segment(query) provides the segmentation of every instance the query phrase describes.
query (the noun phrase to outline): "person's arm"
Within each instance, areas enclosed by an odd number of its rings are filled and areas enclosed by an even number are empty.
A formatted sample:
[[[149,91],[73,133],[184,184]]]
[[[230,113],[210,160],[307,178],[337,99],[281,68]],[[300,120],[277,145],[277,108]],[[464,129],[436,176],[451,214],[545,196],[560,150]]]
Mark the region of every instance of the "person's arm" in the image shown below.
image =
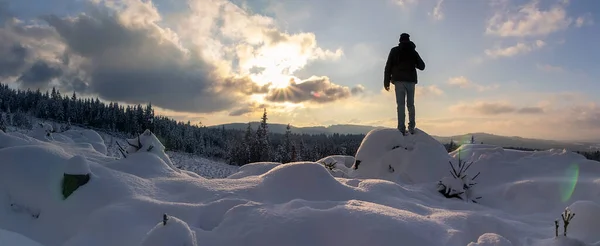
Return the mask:
[[[425,69],[425,64],[424,62],[417,51],[415,51],[416,57],[417,59],[416,64],[416,68],[422,71],[423,70]]]
[[[385,66],[384,73],[384,88],[388,89],[390,85],[391,75],[391,70],[395,59],[393,58],[394,56],[394,49],[392,48],[389,53]]]

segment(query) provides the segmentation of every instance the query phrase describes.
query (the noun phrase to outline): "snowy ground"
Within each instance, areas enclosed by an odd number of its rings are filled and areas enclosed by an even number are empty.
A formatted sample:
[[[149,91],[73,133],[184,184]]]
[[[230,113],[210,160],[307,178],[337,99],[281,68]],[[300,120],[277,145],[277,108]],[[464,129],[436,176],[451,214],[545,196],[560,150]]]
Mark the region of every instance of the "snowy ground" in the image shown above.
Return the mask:
[[[508,150],[488,145],[466,145],[449,155],[441,144],[422,131],[413,136],[403,136],[393,129],[374,130],[365,137],[356,157],[334,156],[315,162],[301,162],[282,165],[277,163],[253,163],[237,169],[193,172],[180,169],[151,132],[143,133],[138,147],[129,147],[127,158],[116,159],[99,134],[90,130],[72,130],[62,133],[47,134],[45,127],[26,133],[0,133],[0,245],[7,245],[3,239],[16,241],[19,234],[46,246],[103,245],[182,245],[469,245],[600,245],[600,163],[563,150],[531,152]],[[483,197],[477,203],[444,197],[438,190],[440,180],[455,191],[465,190],[450,175],[450,162],[455,163],[459,153],[462,160],[474,163],[467,171],[466,182],[480,172],[475,185],[464,193],[463,198]],[[563,223],[560,216],[567,206],[576,215],[569,223],[567,237],[563,237]],[[63,176],[68,182],[64,185],[77,188],[65,199],[62,187]],[[559,237],[555,238],[555,219],[560,219]],[[233,173],[225,178],[204,178],[197,172],[220,177]],[[89,181],[81,181],[88,173]],[[217,162],[211,168],[220,169]]]

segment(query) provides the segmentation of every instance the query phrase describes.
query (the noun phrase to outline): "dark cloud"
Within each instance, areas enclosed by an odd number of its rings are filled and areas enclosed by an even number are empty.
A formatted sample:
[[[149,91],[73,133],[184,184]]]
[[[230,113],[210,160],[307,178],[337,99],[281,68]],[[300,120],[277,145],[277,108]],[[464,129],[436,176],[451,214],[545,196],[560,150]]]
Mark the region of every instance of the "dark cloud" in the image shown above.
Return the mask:
[[[31,52],[26,47],[22,45],[17,43],[8,44],[3,41],[0,44],[0,78],[11,76],[15,76],[19,74],[24,70],[27,65],[27,57],[31,56]],[[0,35],[0,39],[5,40],[3,36]]]
[[[537,114],[544,113],[544,109],[540,107],[525,107],[518,110],[518,113],[527,114]]]
[[[266,99],[273,102],[287,102],[298,103],[310,101],[310,102],[323,103],[333,102],[334,101],[347,98],[351,96],[351,89],[347,87],[342,86],[331,83],[327,77],[311,77],[311,78],[301,83],[296,83],[292,80],[287,88],[273,89],[267,94]]]
[[[55,45],[58,43],[56,39],[56,33],[50,27],[26,23],[15,18],[8,8],[7,4],[0,2],[0,79],[8,77],[17,77],[23,82],[24,86],[30,85],[34,86],[43,85],[45,81],[60,75],[61,69],[55,66],[50,66],[46,59],[52,59],[57,51]],[[39,54],[45,53],[44,58]]]
[[[114,16],[108,15],[101,11],[97,11],[90,15],[82,15],[72,18],[60,18],[54,15],[44,18],[58,33],[67,45],[67,52],[82,57],[86,60],[86,65],[81,67],[90,76],[86,84],[79,78],[67,81],[75,84],[63,86],[75,88],[86,89],[85,93],[97,93],[102,99],[132,103],[152,102],[156,106],[177,111],[208,113],[228,109],[235,105],[238,92],[250,93],[262,90],[251,86],[251,81],[243,79],[230,79],[226,81],[210,73],[216,69],[200,59],[190,56],[175,43],[164,38],[160,30],[153,26],[130,28],[124,25]],[[223,84],[232,83],[232,87],[219,87]]]
[[[229,78],[223,79],[223,86],[229,90],[238,91],[246,95],[259,94],[266,94],[269,90],[270,83],[260,86],[247,77],[243,77],[241,78]]]
[[[44,86],[48,83],[53,79],[61,76],[63,72],[61,68],[57,66],[53,65],[41,60],[39,60],[36,62],[18,78],[18,81],[22,83],[22,86],[26,87],[30,87],[39,88],[40,86]]]

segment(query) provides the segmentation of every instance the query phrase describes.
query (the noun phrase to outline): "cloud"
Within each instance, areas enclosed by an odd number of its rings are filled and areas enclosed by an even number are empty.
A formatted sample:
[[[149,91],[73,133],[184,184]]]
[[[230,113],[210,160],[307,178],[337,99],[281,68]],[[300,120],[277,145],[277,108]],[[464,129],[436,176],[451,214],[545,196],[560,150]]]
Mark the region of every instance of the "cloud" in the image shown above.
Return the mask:
[[[356,86],[351,89],[351,93],[354,95],[360,94],[364,92],[365,91],[365,87],[364,86],[359,84],[359,85]]]
[[[437,3],[434,8],[432,13],[428,13],[433,17],[434,20],[441,20],[444,18],[444,14],[442,11],[441,7],[444,0],[438,0]]]
[[[598,130],[598,126],[600,125],[600,108],[597,104],[593,103],[589,103],[586,105],[576,105],[569,108],[567,113],[563,117],[565,121],[572,124],[573,126],[588,129]]]
[[[151,1],[127,0],[120,1],[92,0],[86,12],[69,16],[46,15],[41,18],[46,24],[27,24],[10,16],[4,7],[0,5],[0,40],[0,79],[14,77],[22,87],[42,87],[49,86],[50,81],[58,81],[62,90],[75,90],[86,95],[95,95],[105,100],[116,101],[133,104],[151,102],[156,106],[168,110],[201,113],[236,110],[240,102],[246,102],[256,95],[268,95],[310,62],[316,60],[337,60],[344,54],[341,49],[332,50],[319,47],[313,32],[287,33],[279,30],[274,19],[270,17],[251,13],[227,0],[190,0],[188,12],[181,12],[164,19]],[[328,82],[327,88],[317,94],[324,97],[313,101],[322,102],[361,93],[365,88],[359,85],[351,89]]]
[[[548,9],[539,9],[540,0],[534,0],[529,3],[513,8],[508,7],[508,0],[495,4],[502,7],[496,9],[496,13],[487,21],[486,34],[504,37],[517,37],[544,36],[567,28],[574,21],[567,15],[566,6],[569,1],[561,1],[553,5]]]
[[[265,104],[261,104],[254,102],[250,103],[247,104],[247,105],[240,107],[236,108],[229,112],[229,116],[240,116],[255,112],[261,109],[265,108],[266,105]]]
[[[510,57],[531,52],[532,51],[539,49],[545,46],[547,44],[541,40],[537,40],[534,42],[529,43],[519,42],[513,46],[503,47],[496,47],[492,49],[486,49],[484,52],[487,56],[493,58],[506,57]]]
[[[576,19],[575,24],[578,27],[582,27],[585,25],[586,25],[590,26],[594,24],[594,22],[591,14],[589,13],[584,14],[586,15],[581,16]]]
[[[457,104],[450,107],[450,111],[461,113],[472,113],[484,115],[498,115],[511,113],[528,114],[537,114],[546,112],[542,107],[527,107],[519,108],[515,106],[510,103],[501,101],[495,102],[477,101],[468,103],[462,102]]]
[[[291,80],[288,87],[271,90],[265,99],[272,102],[284,102],[301,103],[305,102],[326,103],[348,98],[354,93],[360,93],[365,89],[360,85],[351,89],[351,88],[334,84],[330,82],[329,78],[324,76],[320,77],[314,76],[297,84],[294,80]]]
[[[418,2],[418,0],[392,0],[394,3],[404,8],[410,6],[408,5],[417,4]]]
[[[495,84],[486,86],[475,83],[463,76],[459,76],[457,77],[453,77],[449,79],[447,83],[452,86],[456,86],[462,88],[474,88],[481,92],[484,91],[491,90],[499,88],[499,85]]]
[[[53,79],[58,77],[62,75],[63,71],[60,67],[48,63],[41,60],[38,60],[27,70],[19,77],[17,81],[22,82],[22,85],[29,87],[38,88],[48,83]]]
[[[439,88],[438,86],[434,85],[430,85],[428,86],[417,86],[416,88],[415,95],[418,96],[427,96],[432,95],[439,96],[444,94],[444,91]]]
[[[9,5],[0,3],[0,44],[0,80],[10,78],[17,78],[21,77],[24,82],[38,82],[47,78],[43,78],[42,74],[37,74],[46,72],[45,76],[53,77],[54,71],[51,71],[44,65],[60,63],[61,53],[64,48],[58,40],[55,31],[48,27],[30,23],[26,23],[15,18],[8,8]],[[33,86],[41,86],[43,89],[42,83],[33,83]],[[58,66],[51,66],[58,70],[63,70]]]
[[[564,68],[563,68],[559,66],[555,66],[547,64],[538,64],[540,63],[536,64],[536,67],[540,70],[548,72],[564,72]]]

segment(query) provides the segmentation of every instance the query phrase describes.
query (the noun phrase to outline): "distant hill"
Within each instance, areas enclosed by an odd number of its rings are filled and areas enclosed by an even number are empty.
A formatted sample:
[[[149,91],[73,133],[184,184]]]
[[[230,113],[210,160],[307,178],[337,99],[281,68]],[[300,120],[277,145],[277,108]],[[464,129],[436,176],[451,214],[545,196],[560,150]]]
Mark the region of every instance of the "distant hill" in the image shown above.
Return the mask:
[[[485,133],[469,133],[467,134],[452,136],[431,136],[442,143],[449,143],[452,139],[456,142],[468,142],[473,135],[476,143],[482,143],[496,145],[504,147],[517,147],[535,149],[549,149],[553,148],[560,149],[565,148],[574,151],[594,151],[600,149],[600,143],[591,141],[579,142],[573,142],[537,139],[524,138],[516,136],[502,136]],[[338,125],[306,127],[297,127],[291,126],[292,133],[303,134],[331,134],[335,133],[344,134],[365,134],[374,129],[383,128],[370,126],[345,124]],[[275,133],[285,133],[287,125],[281,124],[269,123],[269,131]],[[232,129],[245,130],[248,123],[231,123],[224,125],[226,129]],[[252,129],[256,129],[261,122],[251,122]],[[209,126],[212,127],[217,127],[221,128],[223,125]]]
[[[318,134],[331,134],[335,133],[344,134],[366,134],[370,131],[382,127],[377,127],[358,125],[352,125],[348,124],[346,125],[333,125],[325,127],[326,126],[302,127],[298,127],[290,126],[292,133],[303,134],[309,134],[313,135]],[[270,132],[277,133],[285,133],[287,125],[285,124],[281,124],[269,123],[268,127]],[[245,130],[247,127],[247,123],[231,123],[229,124],[224,124],[225,129],[230,129]],[[251,127],[256,130],[260,123],[260,122],[251,122]],[[224,125],[209,126],[212,127],[216,127],[220,128]]]
[[[502,136],[485,133],[469,133],[467,134],[444,137],[432,136],[442,143],[447,143],[452,140],[456,142],[470,142],[472,136],[474,135],[475,143],[479,143],[490,144],[505,147],[518,147],[534,149],[549,149],[553,148],[558,149],[563,149],[563,148],[574,151],[587,151],[598,150],[600,146],[596,143],[590,142],[573,142],[549,140],[536,139],[524,138],[516,136]]]

